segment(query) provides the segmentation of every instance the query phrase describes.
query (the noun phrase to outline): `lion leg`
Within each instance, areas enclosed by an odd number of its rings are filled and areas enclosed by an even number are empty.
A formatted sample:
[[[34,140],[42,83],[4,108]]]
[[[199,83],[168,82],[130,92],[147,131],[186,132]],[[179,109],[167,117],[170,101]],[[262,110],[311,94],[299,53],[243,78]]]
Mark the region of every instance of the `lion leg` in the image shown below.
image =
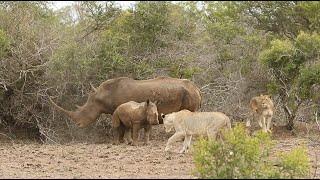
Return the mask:
[[[246,127],[250,127],[251,126],[250,119],[247,119],[246,123]]]
[[[176,132],[175,134],[168,139],[165,149],[165,151],[169,151],[170,148],[172,143],[176,142],[177,141],[181,141],[184,137],[184,132]]]
[[[262,127],[263,129],[263,123],[262,125],[263,117],[259,117],[258,119],[258,123],[261,129]]]
[[[267,118],[267,131],[271,133],[272,133],[271,128],[270,126],[272,121],[272,117],[271,116]]]
[[[187,153],[188,151],[188,149],[191,143],[192,135],[186,135],[184,140],[183,147],[181,151],[178,153]]]
[[[213,140],[216,139],[217,135],[217,131],[212,129],[208,129],[210,130],[207,130],[207,135],[209,140]]]
[[[263,119],[262,124],[263,127],[262,128],[264,132],[267,132],[266,122],[266,118],[264,117],[262,117],[262,121]]]

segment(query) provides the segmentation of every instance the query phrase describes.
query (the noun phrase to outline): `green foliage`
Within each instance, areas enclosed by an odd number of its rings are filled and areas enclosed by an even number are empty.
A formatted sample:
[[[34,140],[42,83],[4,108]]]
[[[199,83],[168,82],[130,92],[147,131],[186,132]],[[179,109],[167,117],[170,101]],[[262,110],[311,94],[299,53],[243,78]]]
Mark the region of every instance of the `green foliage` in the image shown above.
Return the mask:
[[[271,42],[271,47],[268,49],[264,50],[261,54],[259,58],[261,59],[262,63],[273,69],[277,70],[284,69],[282,70],[288,69],[289,71],[291,66],[292,68],[292,60],[294,56],[295,50],[293,44],[288,40],[283,40],[285,41],[279,40],[278,39]],[[289,73],[291,72],[287,72],[285,73]]]
[[[171,70],[169,74],[171,77],[180,78],[191,79],[193,76],[195,74],[201,71],[202,70],[198,67],[188,67],[182,68],[177,66],[179,65],[173,65],[172,67],[171,65]]]
[[[73,43],[68,43],[59,48],[52,57],[50,66],[49,67],[49,74],[54,77],[57,78],[61,78],[65,80],[72,80],[76,82],[80,82],[85,78],[84,76],[89,70],[90,66],[88,58],[88,52],[89,50],[84,48],[80,49],[77,44]]]
[[[320,20],[319,22],[320,16],[320,2],[316,1],[302,1],[298,2],[296,7],[295,9],[298,15],[299,14],[302,18],[303,16],[304,21],[306,21],[306,25],[308,25],[309,26],[305,27],[312,31],[317,30],[315,31],[319,31],[320,27]]]
[[[251,23],[255,29],[258,29],[273,33],[276,37],[287,37],[293,39],[298,35],[300,30],[311,32],[315,30],[319,30],[319,21],[314,19],[318,18],[319,10],[319,2],[304,2],[282,1],[257,2],[252,1],[250,2],[248,1],[239,3],[239,8],[244,16],[248,16],[248,20],[247,23]]]
[[[136,9],[132,12],[132,16],[128,16],[127,22],[127,29],[130,33],[130,39],[131,49],[132,47],[134,52],[140,50],[145,51],[153,51],[156,47],[160,47],[166,44],[158,37],[167,33],[168,25],[169,25],[168,20],[168,2],[162,1],[160,2],[140,2],[136,3],[135,8]]]
[[[192,78],[195,74],[201,71],[201,68],[199,67],[190,65],[190,63],[195,59],[191,56],[190,56],[179,59],[178,58],[175,62],[171,63],[168,64],[170,70],[169,75],[169,76],[177,78],[184,78],[188,79]]]
[[[300,88],[299,87],[299,92],[302,98],[304,99],[308,99],[312,97],[318,96],[319,92],[311,92],[311,86],[314,84],[320,84],[320,64],[318,64],[313,66],[304,68],[301,70],[301,74],[299,78],[299,82],[298,84]]]
[[[102,42],[99,51],[98,61],[96,63],[100,64],[101,68],[101,74],[106,74],[110,72],[114,72],[117,71],[121,72],[125,71],[128,65],[128,59],[124,56],[126,51],[128,48],[128,43],[129,35],[117,31],[119,26],[122,26],[120,25],[115,25],[114,28],[105,31],[102,36]]]
[[[306,176],[310,166],[308,163],[307,153],[305,151],[298,149],[288,154],[283,152],[280,157],[280,167],[276,168],[270,158],[270,151],[274,143],[268,134],[260,131],[254,136],[252,137],[246,134],[245,129],[243,125],[236,125],[232,130],[223,132],[224,142],[218,141],[201,139],[195,143],[193,155],[196,167],[196,171],[200,176],[202,178],[228,178],[232,179],[245,178],[280,178],[287,177],[288,173],[292,178],[297,177]]]
[[[308,96],[308,92],[311,85],[318,82],[318,67],[308,68],[310,67],[305,67],[307,63],[312,63],[313,61],[317,61],[320,53],[320,37],[317,33],[309,34],[302,32],[301,31],[294,42],[287,40],[281,40],[277,39],[271,42],[271,47],[265,50],[260,54],[260,58],[261,62],[274,71],[274,73],[278,81],[276,83],[280,86],[284,82],[291,86],[297,85],[296,80],[298,78],[300,79],[300,83],[302,86],[301,90],[301,94],[306,98]],[[300,69],[305,68],[302,70]]]
[[[9,39],[5,33],[1,28],[0,30],[0,58],[4,57],[4,55],[5,57],[8,51],[9,45],[10,42]]]
[[[294,149],[288,153],[280,153],[279,158],[279,164],[280,168],[281,178],[291,178],[289,179],[298,178],[305,178],[305,175],[309,173],[310,167],[310,160],[307,153],[307,149],[304,147],[299,147],[295,149]]]
[[[268,93],[273,94],[277,94],[275,93],[279,92],[279,86],[275,81],[271,81],[271,82],[267,84],[267,87]]]
[[[265,134],[261,132],[256,135],[258,136],[252,137],[248,136],[245,131],[243,126],[237,125],[232,131],[223,133],[225,138],[224,143],[216,141],[211,141],[203,140],[198,141],[195,145],[194,158],[197,172],[200,174],[201,178],[263,178],[264,174],[271,169],[266,167],[270,166],[266,160],[266,159],[271,147],[271,143],[270,137]]]
[[[168,30],[171,35],[169,36],[173,37],[178,40],[189,40],[193,38],[193,34],[196,29],[198,12],[197,13],[196,2],[181,2],[180,5],[176,5],[172,4],[173,5],[168,6],[168,16],[169,30]]]
[[[304,54],[302,55],[309,59],[312,58],[318,58],[316,57],[320,55],[320,35],[316,33],[309,34],[302,31],[297,37],[296,40],[296,48]]]
[[[235,2],[208,2],[208,4],[206,7],[205,11],[207,15],[205,16],[206,18],[206,24],[208,32],[213,38],[214,40],[219,41],[223,40],[226,44],[229,44],[237,35],[244,34],[244,27],[239,25],[238,17],[240,10],[237,3]]]

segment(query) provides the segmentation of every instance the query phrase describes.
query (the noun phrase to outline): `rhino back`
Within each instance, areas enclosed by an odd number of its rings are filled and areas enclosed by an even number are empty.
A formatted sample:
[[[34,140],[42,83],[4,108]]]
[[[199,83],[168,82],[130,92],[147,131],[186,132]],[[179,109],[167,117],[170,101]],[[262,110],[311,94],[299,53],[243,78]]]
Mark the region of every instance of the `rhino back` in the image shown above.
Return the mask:
[[[117,114],[119,118],[125,126],[130,127],[131,127],[133,121],[134,122],[141,122],[146,119],[144,111],[145,111],[144,105],[146,104],[144,103],[139,103],[131,101],[128,102],[123,104],[122,104],[116,108],[115,112],[113,113],[117,113]]]
[[[188,89],[183,81],[179,80],[170,79],[164,78],[160,79],[146,80],[130,80],[122,81],[117,84],[117,88],[113,89],[112,96],[111,98],[113,102],[114,106],[130,101],[143,102],[149,99],[154,102],[155,100],[160,101],[157,105],[158,111],[165,114],[178,111],[182,109],[189,109],[194,112],[195,110],[194,106],[197,106],[199,102],[189,97],[194,96],[190,92],[190,88]],[[196,104],[192,105],[189,104]]]

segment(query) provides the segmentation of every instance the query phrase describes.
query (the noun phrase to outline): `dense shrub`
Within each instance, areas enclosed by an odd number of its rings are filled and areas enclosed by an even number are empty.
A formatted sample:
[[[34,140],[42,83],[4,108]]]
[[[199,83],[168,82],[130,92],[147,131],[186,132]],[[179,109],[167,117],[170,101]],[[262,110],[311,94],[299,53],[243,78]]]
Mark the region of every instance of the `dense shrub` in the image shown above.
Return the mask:
[[[300,147],[288,153],[280,153],[278,161],[272,160],[271,155],[271,151],[274,143],[271,139],[269,135],[261,131],[257,132],[257,134],[252,137],[248,135],[242,125],[237,125],[231,130],[223,133],[224,141],[218,141],[201,139],[195,143],[193,152],[196,169],[196,173],[202,178],[226,178],[230,179],[247,178],[290,178],[307,177],[310,168],[308,156],[305,149]]]

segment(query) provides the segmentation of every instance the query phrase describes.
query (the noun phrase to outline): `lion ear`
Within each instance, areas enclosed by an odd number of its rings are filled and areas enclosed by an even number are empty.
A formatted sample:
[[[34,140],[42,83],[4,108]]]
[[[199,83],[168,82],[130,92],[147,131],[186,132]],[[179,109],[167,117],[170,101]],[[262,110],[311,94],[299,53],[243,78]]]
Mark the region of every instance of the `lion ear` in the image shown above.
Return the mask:
[[[161,116],[164,120],[165,116],[163,113],[162,114],[161,112]]]

